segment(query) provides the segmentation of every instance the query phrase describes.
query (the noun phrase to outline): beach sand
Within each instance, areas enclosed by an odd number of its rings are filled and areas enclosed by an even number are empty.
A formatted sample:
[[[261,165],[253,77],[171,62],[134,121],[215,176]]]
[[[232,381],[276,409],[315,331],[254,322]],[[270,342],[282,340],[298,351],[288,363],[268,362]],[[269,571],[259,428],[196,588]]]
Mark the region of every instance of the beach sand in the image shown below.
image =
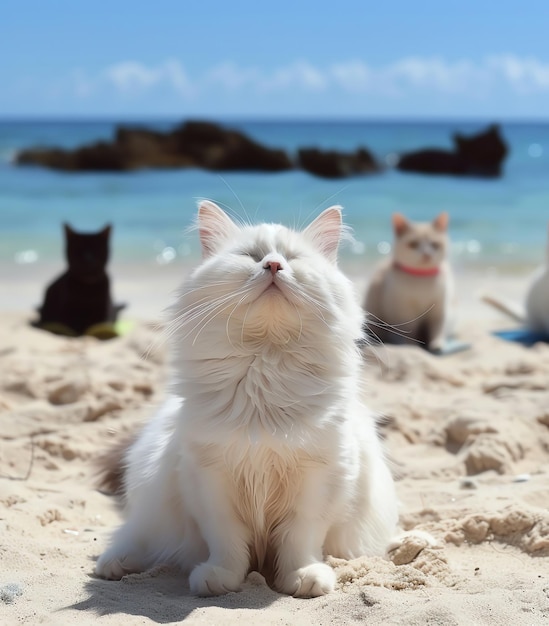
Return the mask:
[[[93,564],[121,517],[112,498],[97,491],[94,461],[111,445],[148,417],[162,398],[166,371],[166,351],[158,321],[181,276],[181,268],[173,267],[140,272],[117,270],[113,283],[117,299],[131,304],[124,315],[135,321],[135,329],[122,338],[104,342],[89,338],[59,338],[29,326],[33,308],[40,300],[43,283],[53,275],[28,266],[12,271],[0,270],[0,288],[4,296],[0,310],[0,624],[162,624],[183,622],[191,624],[336,625],[356,624],[533,625],[549,623],[549,344],[525,348],[490,335],[490,329],[513,327],[513,323],[478,300],[482,290],[517,299],[523,296],[525,276],[500,276],[495,271],[457,276],[461,303],[458,336],[472,343],[471,349],[444,357],[431,356],[417,347],[383,347],[365,354],[368,403],[383,416],[381,429],[396,478],[403,530],[414,531],[387,559],[330,560],[338,575],[338,589],[329,596],[307,600],[284,597],[269,589],[258,574],[250,574],[241,592],[213,598],[191,597],[185,577],[163,566],[113,583],[92,577]],[[432,546],[418,531],[428,532],[437,542]],[[360,291],[365,279],[355,276]]]

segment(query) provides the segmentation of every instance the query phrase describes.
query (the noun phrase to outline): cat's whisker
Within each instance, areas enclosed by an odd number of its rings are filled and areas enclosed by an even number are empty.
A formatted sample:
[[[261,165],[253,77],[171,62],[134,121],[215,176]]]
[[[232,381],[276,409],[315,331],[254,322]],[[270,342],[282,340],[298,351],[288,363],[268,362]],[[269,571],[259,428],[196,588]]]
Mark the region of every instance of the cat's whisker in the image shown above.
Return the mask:
[[[251,307],[251,303],[249,303],[244,316],[241,328],[241,345],[244,345],[244,333],[248,314]]]
[[[193,340],[193,346],[205,327],[219,315],[222,313],[225,308],[225,305],[235,297],[234,293],[230,298],[227,297],[218,307],[217,309],[209,313],[206,318],[202,326],[198,331],[195,336]],[[249,293],[253,291],[253,287],[248,287],[248,289],[241,291],[241,294],[236,294],[237,296],[243,294],[233,309],[233,312],[242,302]],[[184,337],[185,339],[196,330],[200,326],[200,322],[192,328]]]
[[[235,347],[231,340],[230,335],[230,331],[229,327],[232,316],[236,310],[242,303],[250,291],[247,291],[242,297],[235,305],[227,319],[226,326],[226,336],[228,341],[231,346],[235,349]],[[252,303],[250,302],[247,306],[242,323],[241,328],[241,345],[244,346],[244,331],[246,324],[246,319]]]
[[[217,303],[200,307],[195,307],[193,310],[193,315],[181,315],[172,321],[166,330],[166,335],[167,339],[171,339],[174,335],[187,325],[198,319],[199,321],[196,326],[199,326],[205,315],[216,311],[220,305]],[[188,332],[192,332],[192,330]]]
[[[187,313],[204,302],[212,303],[212,292],[215,292],[216,288],[221,287],[232,287],[225,295],[229,297],[232,293],[233,282],[229,280],[225,281],[217,281],[205,285],[201,285],[191,289],[186,293],[186,297],[191,296],[200,291],[204,290],[208,290],[209,293],[207,293],[201,298],[193,301],[185,307],[178,307],[178,315],[174,320],[189,314]],[[217,296],[213,299],[216,299],[224,296]]]
[[[417,316],[406,321],[401,323],[388,324],[381,318],[377,316],[370,312],[367,313],[368,317],[374,317],[378,322],[377,326],[386,325],[389,327],[394,328],[408,325],[420,319],[429,313],[433,309],[435,305],[433,303],[429,308]],[[402,332],[407,332],[406,330]]]
[[[412,342],[419,344],[424,344],[421,340],[416,338],[411,335],[411,331],[396,328],[396,325],[394,326],[385,322],[371,321],[373,322],[369,322],[369,325],[372,325],[389,332],[397,336]]]
[[[316,206],[314,210],[314,214],[322,205],[323,204],[327,204],[334,198],[339,195],[350,187],[350,183],[348,183],[344,185],[331,195],[323,200],[323,201]]]
[[[233,188],[223,176],[217,173],[218,178],[222,181],[236,199],[241,208],[243,213],[245,216],[247,223],[251,223],[250,218],[240,198]],[[230,208],[225,204],[226,211],[228,209],[229,212],[232,212]],[[233,216],[234,220],[237,216]]]
[[[300,322],[300,327],[297,339],[298,343],[300,341],[302,336],[303,330],[303,320],[298,308],[293,301],[292,304],[293,305]]]
[[[193,310],[193,314],[184,316],[180,319],[173,332],[178,332],[182,329],[195,322],[197,322],[181,337],[184,339],[188,338],[195,330],[200,328],[199,334],[211,319],[215,319],[226,307],[232,300],[232,298],[227,297],[221,301],[216,301],[212,304],[207,306],[197,308]]]
[[[210,297],[206,297],[196,301],[191,305],[184,309],[182,313],[172,320],[173,323],[177,323],[183,320],[187,323],[198,317],[202,317],[208,310],[215,309],[220,304],[225,301],[233,300],[234,294],[230,293],[222,297],[218,297],[214,300]]]
[[[321,206],[327,204],[334,198],[339,195],[351,185],[349,184],[344,185],[338,190],[317,204],[307,215],[303,221],[298,227],[298,230],[303,230],[305,225],[310,221],[312,215],[316,214]]]
[[[368,318],[373,317],[376,319],[372,320],[368,319],[368,326],[376,326],[393,334],[401,337],[418,344],[423,344],[424,342],[412,336],[411,335],[411,331],[403,328],[397,328],[403,326],[407,326],[428,314],[434,306],[434,303],[425,311],[416,317],[404,322],[397,324],[390,324],[371,313],[366,314]]]
[[[152,328],[157,334],[149,343],[145,351],[143,352],[142,357],[145,361],[149,359],[153,351],[158,349],[167,343],[167,337],[165,337],[165,328],[163,323],[159,322],[154,324]]]
[[[166,329],[166,334],[169,338],[172,336],[174,329],[179,328],[186,323],[188,323],[197,317],[203,316],[206,311],[217,306],[217,300],[212,303],[211,298],[204,298],[183,309],[181,313],[171,319]]]
[[[317,300],[310,295],[294,287],[293,285],[289,284],[288,286],[294,296],[298,299],[303,300],[314,307],[311,311],[321,321],[330,329],[330,326],[325,318],[321,313],[321,309],[328,310],[326,306],[323,305]]]
[[[395,324],[392,326],[402,326],[416,321],[421,318],[426,316],[434,307],[436,305],[432,304],[430,307],[420,314],[415,317],[410,319],[407,321],[400,324]]]
[[[372,329],[367,338],[367,342],[362,351],[363,356],[365,356],[364,350],[366,350],[374,356],[379,367],[380,374],[383,374],[383,365],[386,369],[390,369],[390,354],[385,343],[381,339]],[[384,352],[384,357],[379,353]]]
[[[371,313],[367,314],[368,319],[367,323],[368,327],[368,339],[372,334],[376,341],[378,348],[383,348],[387,357],[390,356],[386,348],[386,344],[372,329],[373,326],[377,327],[392,334],[400,337],[410,342],[423,345],[424,342],[412,336],[410,330],[398,327],[408,325],[427,314],[435,305],[431,305],[425,312],[410,320],[399,324],[390,324]],[[376,348],[372,347],[372,351],[377,360],[381,362],[386,368],[390,367],[388,360],[384,361],[377,352]],[[369,319],[373,317],[374,319]]]
[[[230,292],[212,300],[211,295],[207,296],[196,301],[181,310],[183,311],[175,318],[171,322],[171,324],[176,324],[183,320],[185,324],[199,317],[203,317],[206,311],[216,309],[221,304],[231,301],[235,296],[234,292]],[[205,305],[202,303],[209,303]]]
[[[179,313],[178,317],[181,317],[185,315],[191,310],[203,302],[212,302],[212,294],[207,292],[202,298],[195,300],[187,306],[179,309]],[[224,282],[219,282],[199,287],[188,292],[188,295],[191,295],[202,289],[207,289],[213,292],[215,287],[224,287],[226,286],[233,287],[233,283],[228,281]],[[224,295],[231,295],[232,289],[226,294]]]

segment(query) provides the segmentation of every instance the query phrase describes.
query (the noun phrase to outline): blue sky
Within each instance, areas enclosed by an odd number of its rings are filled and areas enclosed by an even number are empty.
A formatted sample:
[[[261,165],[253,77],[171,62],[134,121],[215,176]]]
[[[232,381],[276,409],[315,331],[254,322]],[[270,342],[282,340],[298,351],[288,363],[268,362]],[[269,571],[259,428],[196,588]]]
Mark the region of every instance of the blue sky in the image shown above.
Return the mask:
[[[383,117],[549,118],[549,0],[498,1],[336,0],[331,2],[287,1],[136,0],[1,0],[0,11],[0,116],[175,117]]]

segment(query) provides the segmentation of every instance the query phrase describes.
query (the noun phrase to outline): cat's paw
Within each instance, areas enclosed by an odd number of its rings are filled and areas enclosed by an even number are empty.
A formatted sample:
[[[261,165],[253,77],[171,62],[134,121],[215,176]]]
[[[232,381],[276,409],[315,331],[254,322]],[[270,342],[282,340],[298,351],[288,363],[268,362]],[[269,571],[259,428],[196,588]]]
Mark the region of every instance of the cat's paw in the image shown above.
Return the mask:
[[[119,558],[115,557],[109,558],[108,555],[102,555],[96,564],[94,572],[99,577],[109,580],[119,580],[124,576],[131,573],[136,573],[142,570],[137,564],[132,562],[127,558]]]
[[[222,595],[231,592],[235,592],[240,590],[242,581],[242,577],[224,567],[203,563],[194,568],[189,578],[190,589],[193,594],[200,596],[211,596]]]
[[[277,587],[281,592],[295,597],[308,598],[322,596],[330,593],[334,590],[336,579],[335,571],[329,566],[323,563],[314,563],[279,577]]]
[[[126,540],[116,542],[107,549],[98,559],[94,571],[97,576],[110,580],[119,580],[125,575],[144,571],[146,568],[140,556],[142,556],[134,542]]]

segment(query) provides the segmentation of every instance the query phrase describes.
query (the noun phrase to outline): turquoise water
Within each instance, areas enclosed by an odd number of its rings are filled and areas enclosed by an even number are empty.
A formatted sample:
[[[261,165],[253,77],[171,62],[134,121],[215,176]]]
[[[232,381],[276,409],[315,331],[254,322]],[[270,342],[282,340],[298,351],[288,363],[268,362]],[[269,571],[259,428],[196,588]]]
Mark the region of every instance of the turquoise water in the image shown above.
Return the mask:
[[[208,197],[238,214],[256,220],[266,220],[300,225],[331,204],[343,204],[347,222],[354,228],[357,244],[344,253],[358,260],[374,258],[387,251],[390,238],[390,214],[399,210],[414,219],[429,220],[442,210],[450,212],[454,258],[468,263],[517,265],[538,263],[544,256],[549,216],[549,124],[502,123],[502,133],[510,148],[503,178],[494,180],[423,176],[390,171],[366,177],[337,180],[323,180],[303,172],[269,173],[211,173],[192,169],[172,171],[142,171],[134,173],[66,174],[39,168],[14,166],[11,160],[18,149],[39,145],[59,145],[70,147],[112,136],[116,121],[4,121],[0,123],[0,262],[5,263],[31,263],[60,257],[61,223],[66,220],[79,230],[94,230],[111,221],[114,225],[113,256],[122,261],[146,261],[166,263],[197,254],[196,240],[185,233],[194,215],[197,199]],[[292,151],[303,145],[346,150],[366,145],[381,162],[393,153],[429,146],[450,147],[452,132],[474,133],[484,128],[488,122],[382,122],[228,121],[225,125],[240,129],[262,143]],[[166,130],[174,126],[179,120],[141,122],[146,126]]]

